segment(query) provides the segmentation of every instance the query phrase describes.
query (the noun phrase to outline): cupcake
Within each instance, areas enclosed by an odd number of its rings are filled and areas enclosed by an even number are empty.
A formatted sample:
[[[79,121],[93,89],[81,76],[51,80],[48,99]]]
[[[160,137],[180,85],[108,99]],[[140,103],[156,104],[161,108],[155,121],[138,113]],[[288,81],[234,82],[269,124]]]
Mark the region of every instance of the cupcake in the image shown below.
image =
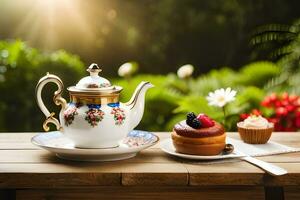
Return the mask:
[[[256,144],[266,144],[271,136],[274,127],[273,123],[268,122],[268,120],[259,115],[260,116],[252,115],[248,117],[248,118],[241,122],[237,123],[238,131],[241,138],[245,143]]]
[[[186,154],[206,156],[216,155],[220,154],[223,150],[225,146],[226,136],[224,127],[220,124],[210,119],[207,115],[201,114],[197,116],[193,113],[189,113],[186,120],[181,121],[174,126],[173,131],[171,135],[174,146],[177,152]]]

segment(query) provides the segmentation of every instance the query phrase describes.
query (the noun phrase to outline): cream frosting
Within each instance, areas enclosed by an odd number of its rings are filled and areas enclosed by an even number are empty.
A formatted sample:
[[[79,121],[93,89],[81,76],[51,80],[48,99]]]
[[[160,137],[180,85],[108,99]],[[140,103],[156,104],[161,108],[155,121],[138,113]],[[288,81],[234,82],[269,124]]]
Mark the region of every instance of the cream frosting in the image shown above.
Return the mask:
[[[266,119],[259,115],[260,116],[252,115],[248,117],[248,118],[243,121],[243,126],[246,128],[267,128],[271,125],[270,124],[267,119]]]

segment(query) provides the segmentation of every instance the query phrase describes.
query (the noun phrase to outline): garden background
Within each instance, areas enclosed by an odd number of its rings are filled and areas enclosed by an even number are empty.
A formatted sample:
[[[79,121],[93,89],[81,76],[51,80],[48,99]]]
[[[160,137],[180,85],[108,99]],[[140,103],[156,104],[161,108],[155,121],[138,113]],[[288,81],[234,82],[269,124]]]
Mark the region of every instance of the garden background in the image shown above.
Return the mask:
[[[224,1],[214,0],[127,0],[10,0],[0,0],[0,131],[41,131],[44,118],[35,101],[35,86],[40,77],[48,72],[58,75],[63,81],[66,87],[73,85],[82,77],[87,75],[85,69],[92,62],[98,63],[103,70],[102,76],[109,78],[114,84],[123,86],[122,101],[127,101],[138,83],[143,80],[151,81],[156,87],[148,92],[144,118],[138,128],[153,131],[171,130],[174,123],[185,118],[186,112],[206,113],[216,120],[221,121],[222,113],[219,109],[208,106],[206,98],[209,92],[222,87],[230,87],[238,91],[236,100],[227,107],[227,130],[236,130],[235,125],[243,113],[260,112],[271,120],[281,120],[276,130],[298,130],[300,126],[300,112],[299,108],[300,78],[299,66],[300,50],[299,1],[295,0],[228,0]],[[56,114],[59,110],[52,101],[52,96],[55,86],[47,85],[43,95],[46,102]],[[123,77],[118,76],[118,70],[121,65],[128,62],[131,66],[138,67],[138,71]],[[178,67],[189,63],[195,67],[192,75],[184,78],[177,76]],[[63,96],[68,97],[67,91]]]

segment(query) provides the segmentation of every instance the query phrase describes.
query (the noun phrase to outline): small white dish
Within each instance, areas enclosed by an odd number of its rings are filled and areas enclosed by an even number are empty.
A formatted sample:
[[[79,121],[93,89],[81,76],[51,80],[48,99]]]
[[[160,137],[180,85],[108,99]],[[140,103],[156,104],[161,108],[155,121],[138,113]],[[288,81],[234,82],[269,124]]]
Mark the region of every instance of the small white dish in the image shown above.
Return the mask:
[[[169,138],[162,141],[161,140],[160,146],[163,151],[168,154],[178,157],[187,159],[198,160],[214,160],[232,158],[236,158],[243,157],[243,155],[238,153],[234,151],[230,154],[225,155],[223,154],[211,156],[206,156],[192,155],[180,153],[176,152],[176,150],[174,146],[173,147],[172,139]]]
[[[73,142],[69,139],[62,133],[58,131],[48,132],[39,134],[33,137],[31,141],[33,144],[38,146],[51,152],[51,153],[55,153],[58,157],[69,160],[84,161],[111,161],[127,159],[136,156],[137,153],[157,143],[159,141],[159,137],[150,132],[134,130],[135,131],[131,131],[125,139],[119,142],[119,146],[114,148],[93,148],[95,149],[76,148]]]

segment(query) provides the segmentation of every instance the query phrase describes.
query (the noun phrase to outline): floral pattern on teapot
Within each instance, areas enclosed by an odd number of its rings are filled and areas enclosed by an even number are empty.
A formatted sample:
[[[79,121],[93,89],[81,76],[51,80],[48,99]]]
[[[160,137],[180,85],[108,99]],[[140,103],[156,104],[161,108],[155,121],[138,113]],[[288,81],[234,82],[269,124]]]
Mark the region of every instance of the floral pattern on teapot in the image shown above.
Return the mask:
[[[89,84],[88,83],[87,88],[102,88],[109,87],[112,85],[108,83],[101,83],[100,85],[92,83],[93,84]]]
[[[97,126],[99,122],[103,120],[105,114],[101,109],[101,104],[87,104],[87,106],[89,110],[85,112],[86,116],[85,115],[85,120],[93,127]],[[108,106],[112,108],[110,114],[112,114],[115,122],[115,125],[121,125],[125,122],[126,117],[124,109],[120,108],[120,104],[118,103],[109,103]],[[76,115],[78,115],[78,109],[84,105],[81,104],[69,103],[69,105],[67,109],[63,113],[65,121],[65,125],[67,126],[71,125],[74,120]]]
[[[71,105],[64,111],[63,116],[64,114],[65,124],[67,126],[71,125],[75,118],[75,115],[78,115],[78,110],[76,105],[75,107],[75,103],[74,105]]]
[[[111,114],[113,114],[114,115],[115,125],[119,125],[123,124],[124,121],[126,117],[123,109],[122,109],[118,107],[114,108],[112,108]]]
[[[97,104],[89,104],[87,105],[89,109],[89,110],[85,112],[86,114],[85,120],[92,126],[94,127],[98,125],[98,122],[102,121],[104,117],[105,113],[100,109],[101,107],[101,105]]]

